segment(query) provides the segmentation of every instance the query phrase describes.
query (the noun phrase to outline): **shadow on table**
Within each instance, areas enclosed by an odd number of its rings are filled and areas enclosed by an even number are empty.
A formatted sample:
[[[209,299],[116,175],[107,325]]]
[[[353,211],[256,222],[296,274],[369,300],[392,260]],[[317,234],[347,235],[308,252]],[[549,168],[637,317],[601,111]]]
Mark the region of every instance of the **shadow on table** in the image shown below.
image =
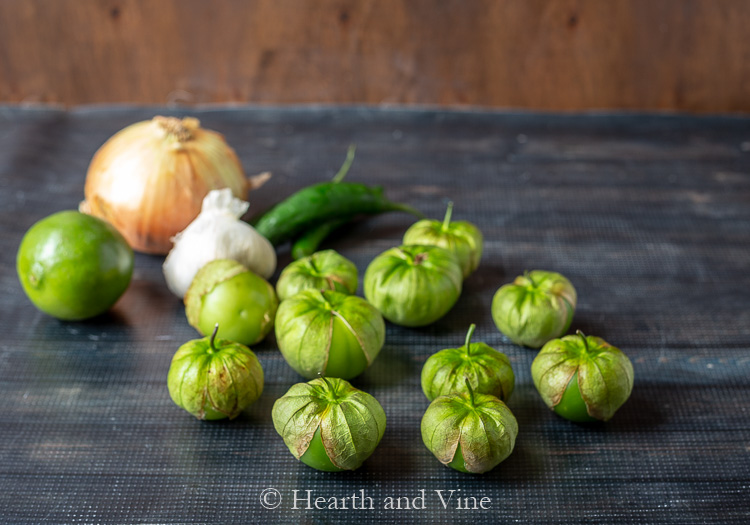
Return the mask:
[[[372,388],[383,389],[388,387],[407,384],[409,378],[418,377],[421,370],[421,365],[411,360],[408,354],[399,352],[397,347],[386,343],[370,367],[361,375],[350,381],[354,386],[365,391]]]

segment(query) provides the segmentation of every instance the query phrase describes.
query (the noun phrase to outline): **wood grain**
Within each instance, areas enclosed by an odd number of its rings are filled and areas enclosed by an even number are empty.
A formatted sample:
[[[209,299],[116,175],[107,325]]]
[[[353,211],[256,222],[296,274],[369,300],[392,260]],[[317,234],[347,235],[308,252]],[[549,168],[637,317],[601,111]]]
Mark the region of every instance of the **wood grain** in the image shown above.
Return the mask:
[[[100,0],[13,0],[0,3],[0,102],[81,104],[117,102],[144,103],[336,103],[469,105],[556,110],[616,109],[709,112],[750,112],[750,42],[745,33],[750,24],[750,3],[743,0],[611,0],[442,0],[247,0]]]

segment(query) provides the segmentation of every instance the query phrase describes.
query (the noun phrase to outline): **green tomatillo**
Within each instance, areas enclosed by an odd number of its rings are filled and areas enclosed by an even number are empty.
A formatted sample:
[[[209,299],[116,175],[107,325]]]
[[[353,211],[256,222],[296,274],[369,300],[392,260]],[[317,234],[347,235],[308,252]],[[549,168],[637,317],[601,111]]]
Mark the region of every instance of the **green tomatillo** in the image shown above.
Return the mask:
[[[323,250],[302,258],[291,263],[281,272],[276,287],[278,298],[282,301],[306,289],[332,290],[348,294],[355,294],[358,284],[358,274],[355,264],[333,250]]]
[[[171,398],[179,406],[199,419],[213,420],[236,417],[243,410],[258,399],[263,391],[264,381],[263,369],[255,354],[244,345],[223,339],[216,339],[218,324],[210,337],[189,341],[180,347],[173,357],[168,374],[168,387]]]
[[[458,392],[466,392],[468,382],[475,393],[494,395],[504,402],[508,400],[514,388],[515,377],[508,357],[482,342],[471,343],[471,338],[477,325],[473,324],[469,328],[464,346],[457,348],[444,349],[434,354],[427,359],[421,373],[421,385],[426,397],[431,401],[440,396]]]
[[[355,470],[373,453],[383,436],[386,424],[386,417],[381,405],[373,396],[355,388],[343,379],[324,377],[293,385],[288,392],[274,403],[272,414],[274,426],[295,458],[318,470],[329,471]]]
[[[453,202],[449,202],[443,221],[423,219],[412,225],[406,232],[403,239],[403,244],[408,245],[418,244],[439,246],[448,250],[455,254],[459,261],[464,279],[475,271],[479,264],[483,249],[483,237],[481,231],[472,223],[465,221],[451,222]]]
[[[389,321],[399,325],[414,327],[427,325],[443,317],[453,306],[459,298],[462,287],[462,277],[461,268],[457,258],[452,252],[436,246],[418,245],[404,245],[386,251],[376,257],[366,269],[364,280],[364,295]]]
[[[493,395],[474,393],[471,386],[467,384],[467,391],[438,397],[430,404],[422,419],[421,426],[421,433],[424,444],[436,457],[441,463],[462,472],[471,473],[483,473],[492,469],[509,456],[513,450],[518,432],[517,420],[505,403]]]
[[[576,291],[568,279],[558,273],[538,270],[534,270],[516,278],[513,283],[502,286],[496,293],[493,299],[491,309],[493,319],[498,329],[515,343],[534,348],[538,348],[548,341],[565,333],[571,324],[576,306],[577,298]]]
[[[634,373],[631,361],[622,351],[598,337],[586,336],[578,330],[576,335],[570,335],[547,342],[533,361],[531,369],[533,381],[544,402],[559,415],[572,421],[581,422],[608,421],[629,397],[633,388]]]
[[[218,322],[222,327],[222,335],[228,339],[247,345],[252,345],[262,340],[272,329],[279,302],[272,286],[265,280],[236,261],[224,259],[218,259],[210,262],[200,269],[193,280],[185,296],[186,313],[189,324],[204,335],[208,335]]]
[[[321,375],[349,379],[361,374],[375,359],[383,346],[385,339],[385,325],[381,313],[363,298],[334,291],[325,291],[309,289],[301,292],[281,302],[277,313],[275,331],[278,346],[287,363],[301,375],[309,379]]]

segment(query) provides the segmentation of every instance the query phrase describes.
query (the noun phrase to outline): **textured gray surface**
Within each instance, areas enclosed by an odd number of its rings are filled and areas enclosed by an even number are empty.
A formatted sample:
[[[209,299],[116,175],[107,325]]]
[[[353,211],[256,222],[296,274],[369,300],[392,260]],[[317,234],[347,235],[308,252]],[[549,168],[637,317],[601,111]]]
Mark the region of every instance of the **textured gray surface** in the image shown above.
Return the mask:
[[[330,474],[315,471],[294,460],[273,428],[269,413],[274,400],[300,379],[282,360],[272,336],[254,347],[266,373],[266,390],[259,401],[233,422],[201,423],[173,405],[165,385],[171,356],[180,344],[197,336],[162,280],[159,257],[138,255],[132,285],[110,313],[87,322],[63,323],[38,312],[24,296],[15,274],[15,251],[26,228],[49,213],[78,206],[90,156],[108,136],[128,124],[162,112],[153,108],[83,108],[71,112],[0,107],[0,391],[5,407],[0,413],[0,515],[5,523],[367,523],[389,520],[437,523],[748,523],[750,512],[750,120],[648,116],[551,116],[492,113],[313,108],[191,110],[207,127],[223,132],[250,174],[271,169],[275,178],[251,196],[251,210],[261,212],[287,193],[335,174],[350,141],[359,145],[349,180],[383,184],[389,196],[441,218],[447,198],[456,202],[454,218],[474,221],[486,235],[486,250],[480,269],[468,279],[458,304],[441,322],[417,330],[388,325],[386,345],[374,365],[352,384],[376,396],[388,416],[387,432],[375,454],[356,473]],[[588,427],[565,422],[546,409],[531,384],[529,368],[536,352],[513,345],[493,327],[489,309],[493,292],[524,269],[559,270],[576,285],[580,302],[572,327],[602,337],[626,352],[634,362],[636,380],[632,397],[610,423]],[[419,421],[428,404],[418,385],[423,360],[441,348],[460,346],[469,323],[478,323],[476,337],[510,356],[518,382],[509,404],[521,427],[514,455],[484,476],[465,475],[441,466],[421,444]],[[347,227],[328,245],[355,261],[361,274],[372,257],[398,242],[412,218],[393,213]],[[293,510],[293,490],[319,497],[345,497],[362,490],[373,499],[375,510]],[[489,497],[490,510],[443,509],[435,490],[460,490],[460,496]],[[425,489],[425,510],[384,510],[384,498],[417,497]],[[277,488],[283,499],[274,511],[260,506],[262,490]]]

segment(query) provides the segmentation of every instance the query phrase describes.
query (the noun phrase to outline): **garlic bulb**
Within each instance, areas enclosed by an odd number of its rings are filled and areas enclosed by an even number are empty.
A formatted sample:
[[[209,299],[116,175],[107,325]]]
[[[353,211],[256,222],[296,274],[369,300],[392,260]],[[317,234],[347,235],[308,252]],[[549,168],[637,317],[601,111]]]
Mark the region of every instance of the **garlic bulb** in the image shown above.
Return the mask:
[[[195,220],[173,238],[174,244],[162,267],[169,289],[176,295],[183,298],[197,272],[207,263],[217,259],[230,259],[235,260],[267,280],[276,270],[276,253],[271,243],[251,226],[240,219],[250,204],[232,196],[231,189],[211,190],[203,201],[201,212]]]
[[[84,193],[86,200],[80,204],[80,210],[108,221],[121,233],[135,250],[148,253],[165,254],[171,249],[171,237],[186,227],[200,212],[202,200],[210,190],[228,187],[236,197],[245,198],[251,183],[246,177],[235,153],[219,133],[201,128],[197,119],[156,116],[151,120],[132,124],[112,136],[95,154],[88,169]]]

